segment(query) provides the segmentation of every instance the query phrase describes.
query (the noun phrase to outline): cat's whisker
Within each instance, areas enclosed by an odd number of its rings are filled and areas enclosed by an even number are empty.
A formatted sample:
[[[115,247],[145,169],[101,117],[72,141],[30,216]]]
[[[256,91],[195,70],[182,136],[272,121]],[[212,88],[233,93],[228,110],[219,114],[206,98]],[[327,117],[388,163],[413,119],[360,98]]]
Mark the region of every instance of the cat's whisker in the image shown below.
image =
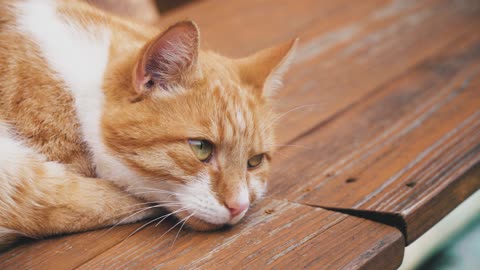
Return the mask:
[[[144,194],[142,193],[138,192],[140,193],[123,194],[119,196],[110,197],[110,198],[116,200],[120,200],[128,197],[132,197],[143,198],[140,195]],[[144,199],[143,199],[145,203],[146,204],[150,202],[148,201]],[[149,191],[148,193],[153,193],[153,191]],[[169,195],[167,196],[171,196],[173,195]]]
[[[176,212],[172,212],[174,213],[167,214],[156,218],[144,224],[128,235],[124,240],[125,240],[132,236],[136,233],[150,224],[156,221],[165,217],[167,217]],[[177,209],[176,213],[178,211]]]
[[[125,209],[129,207],[141,205],[151,204],[155,204],[168,203],[178,202],[179,201],[169,200],[164,200],[160,201],[150,201],[129,205],[123,208]]]
[[[142,202],[144,203],[139,203],[128,205],[124,207],[118,209],[118,208],[116,209],[121,210],[128,209],[134,207],[142,205],[156,204],[157,203],[158,205],[158,202]],[[174,202],[172,201],[163,201],[166,202]]]
[[[158,208],[162,206],[154,205],[154,206],[146,207],[141,209],[130,215],[126,217],[120,221],[118,222],[107,230],[106,232],[99,236],[99,238],[103,236],[103,235],[107,233],[119,225],[123,223],[130,218],[142,212],[155,208]]]
[[[164,218],[158,222],[155,226],[156,227],[167,218],[170,216],[180,212],[185,211],[191,210],[192,209],[185,207],[183,207],[175,211],[168,214],[169,215],[164,216]]]
[[[172,248],[175,243],[182,229],[189,219],[196,214],[196,209],[192,214],[187,217],[184,221],[176,235],[172,244],[171,246]]]
[[[153,188],[143,188],[143,190],[148,191],[157,192],[163,194],[167,194],[171,195],[180,196],[184,195],[184,194],[177,192],[170,191],[166,190],[157,189]]]
[[[159,237],[161,238],[177,226],[181,223],[184,222],[184,221],[194,215],[192,214],[183,219],[178,222],[168,230]]]
[[[123,195],[117,198],[118,199],[119,199],[132,196],[139,197],[141,197],[137,195],[148,194],[157,193],[161,193],[178,196],[182,196],[182,194],[178,193],[174,193],[166,191],[154,190],[150,190],[148,191],[140,192],[128,194]]]
[[[130,188],[125,191],[129,192],[135,190],[150,191],[154,191],[160,193],[172,194],[177,195],[183,195],[179,193],[167,190],[158,189],[156,188],[141,187],[139,188]]]
[[[155,204],[151,206],[155,206],[159,208],[162,208],[166,206],[174,206],[181,205],[181,203],[177,201],[173,201],[169,202],[159,203],[153,202],[149,202],[145,204]],[[118,209],[121,210],[126,210],[123,214],[126,214],[130,212],[135,210],[136,209],[127,210],[125,209],[128,209],[130,207],[134,207],[134,205],[133,205]],[[139,204],[137,205],[141,205],[143,204]]]

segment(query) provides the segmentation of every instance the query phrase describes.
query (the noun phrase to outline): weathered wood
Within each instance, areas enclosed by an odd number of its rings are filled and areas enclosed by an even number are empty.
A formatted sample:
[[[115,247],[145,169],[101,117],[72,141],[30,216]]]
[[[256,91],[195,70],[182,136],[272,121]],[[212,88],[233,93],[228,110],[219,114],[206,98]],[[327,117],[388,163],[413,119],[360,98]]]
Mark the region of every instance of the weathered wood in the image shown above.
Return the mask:
[[[120,242],[142,224],[131,224],[133,225],[120,226],[109,231],[107,229],[71,235],[36,241],[29,241],[17,246],[5,253],[0,253],[0,269],[73,269],[81,265],[90,259],[104,252]]]
[[[480,162],[480,34],[472,33],[461,37],[436,55],[417,66],[383,87],[366,100],[295,142],[303,147],[289,150],[287,155],[283,154],[277,162],[272,189],[273,196],[308,204],[334,208],[367,210],[401,215],[405,223],[408,242],[413,241],[470,194],[480,188],[480,180],[478,173],[472,172],[476,176],[460,177]]]
[[[119,227],[107,232],[103,230],[49,239],[26,244],[0,255],[0,269],[73,269],[79,267],[83,269],[128,269],[174,267],[214,269],[229,267],[234,264],[238,268],[284,268],[305,266],[317,269],[330,269],[335,268],[356,269],[363,266],[367,269],[393,269],[401,263],[404,243],[403,236],[397,229],[370,221],[326,210],[280,201],[265,200],[254,208],[245,221],[230,230],[210,233],[200,233],[184,230],[177,236],[179,226],[164,235],[177,221],[169,219],[157,227],[152,225],[130,237],[133,231],[141,227],[143,223]],[[387,256],[389,261],[382,260]]]
[[[175,223],[162,225],[158,227],[150,226],[122,243],[84,264],[78,269],[229,269],[298,269],[302,268],[321,269],[356,269],[368,263],[374,269],[395,269],[401,262],[403,251],[403,236],[399,231],[391,227],[366,220],[317,208],[291,203],[284,201],[266,200],[254,207],[246,220],[237,226],[225,231],[206,233],[199,233],[184,231],[177,235],[178,228],[163,235]],[[388,262],[382,259],[388,254]]]

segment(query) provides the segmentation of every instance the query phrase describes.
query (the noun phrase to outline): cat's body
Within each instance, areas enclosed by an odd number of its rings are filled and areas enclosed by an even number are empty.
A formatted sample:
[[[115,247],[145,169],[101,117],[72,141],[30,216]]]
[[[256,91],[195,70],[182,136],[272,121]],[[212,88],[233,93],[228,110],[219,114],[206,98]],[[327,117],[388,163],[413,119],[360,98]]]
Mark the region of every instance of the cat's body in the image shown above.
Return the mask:
[[[160,34],[161,30],[138,25],[107,15],[87,5],[71,1],[4,0],[0,12],[0,248],[22,236],[37,238],[55,234],[79,231],[134,221],[154,214],[156,207],[146,208],[145,201],[164,207],[195,229],[211,229],[238,222],[248,209],[248,205],[265,192],[271,153],[273,149],[272,118],[269,96],[275,82],[287,66],[295,42],[268,49],[248,58],[233,60],[211,53],[198,50],[198,30],[192,22],[180,22]],[[213,146],[206,159],[199,156],[205,153],[205,145]],[[250,167],[253,157],[260,163]]]

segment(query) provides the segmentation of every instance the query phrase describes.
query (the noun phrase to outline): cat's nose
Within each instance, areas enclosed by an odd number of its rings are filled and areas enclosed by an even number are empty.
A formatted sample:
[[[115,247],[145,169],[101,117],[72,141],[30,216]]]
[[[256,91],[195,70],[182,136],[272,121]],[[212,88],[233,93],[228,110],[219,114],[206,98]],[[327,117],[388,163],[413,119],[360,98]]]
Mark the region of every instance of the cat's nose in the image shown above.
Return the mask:
[[[249,203],[247,202],[226,202],[226,206],[230,212],[232,218],[244,212],[249,207]]]

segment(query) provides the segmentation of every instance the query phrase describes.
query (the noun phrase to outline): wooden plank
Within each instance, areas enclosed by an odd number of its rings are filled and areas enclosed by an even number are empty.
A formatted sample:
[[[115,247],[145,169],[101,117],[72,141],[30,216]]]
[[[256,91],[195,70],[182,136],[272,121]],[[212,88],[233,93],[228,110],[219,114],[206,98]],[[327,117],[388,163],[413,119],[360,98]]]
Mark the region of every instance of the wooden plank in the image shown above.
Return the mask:
[[[142,260],[124,258],[129,262],[125,265],[119,265],[110,261],[100,263],[123,268],[142,266],[149,267],[170,261],[165,265],[175,267],[186,263],[186,257],[201,260],[206,250],[216,250],[216,254],[211,261],[202,261],[201,265],[205,264],[205,268],[213,268],[221,256],[226,263],[232,260],[227,256],[235,256],[235,251],[245,245],[250,245],[252,241],[259,245],[255,251],[256,257],[246,251],[238,264],[247,262],[251,265],[264,265],[277,268],[284,266],[308,266],[324,269],[343,266],[347,269],[355,269],[369,265],[375,266],[369,269],[392,269],[400,264],[403,254],[403,237],[397,229],[370,221],[316,208],[279,201],[264,201],[260,206],[259,204],[242,224],[228,231],[217,232],[209,234],[183,231],[173,245],[177,231],[173,230],[163,237],[159,237],[177,222],[170,219],[159,227],[151,226],[130,238],[129,234],[144,224],[142,223],[118,227],[110,231],[104,230],[77,234],[33,242],[28,242],[0,255],[0,269],[75,269],[100,254],[113,252],[115,256],[124,257],[115,253],[129,245]],[[199,248],[186,254],[182,249],[186,246],[194,246]],[[86,264],[85,269],[97,269],[92,265],[95,261]],[[264,239],[264,233],[277,230]],[[297,256],[304,258],[299,263]],[[342,245],[338,237],[346,242]],[[277,252],[283,252],[281,256],[276,256]],[[390,258],[388,261],[383,260],[384,256]],[[327,250],[317,251],[328,246]],[[144,249],[136,250],[141,245]],[[174,258],[168,257],[172,255],[179,256]],[[271,248],[277,244],[279,248]],[[155,245],[148,251],[150,245]],[[149,261],[143,261],[147,256]],[[293,248],[298,244],[298,249]],[[158,238],[156,242],[151,241]],[[344,247],[348,244],[349,248]]]
[[[202,233],[183,231],[177,235],[177,229],[164,234],[175,223],[163,224],[158,227],[150,226],[132,237],[83,265],[78,269],[229,269],[298,269],[302,268],[319,269],[357,269],[367,265],[373,269],[396,269],[401,262],[403,254],[403,236],[398,230],[382,224],[321,209],[278,200],[266,200],[255,206],[244,222],[228,230],[218,232]]]
[[[304,64],[298,64],[289,75],[286,91],[282,93],[279,111],[287,111],[311,104],[314,106],[296,110],[280,122],[278,131],[280,143],[292,144],[293,140],[309,132],[312,126],[319,126],[333,119],[356,104],[362,102],[373,93],[407,70],[441,50],[450,42],[456,39],[463,34],[472,32],[479,27],[469,15],[452,9],[450,2],[437,2],[415,10],[410,13],[379,27],[373,28],[370,32],[362,33],[358,39],[353,40],[348,44],[341,46]],[[444,25],[442,19],[450,21]],[[459,27],[463,30],[458,31]]]
[[[479,170],[472,170],[480,161],[480,33],[471,33],[461,37],[432,58],[419,64],[396,80],[386,85],[365,101],[360,103],[330,122],[314,130],[294,143],[303,146],[290,149],[278,158],[271,189],[274,196],[308,204],[332,208],[365,210],[399,215],[404,223],[407,241],[412,242],[455,206],[480,187]]]
[[[39,241],[28,241],[6,252],[0,254],[0,269],[73,269],[124,240],[130,234],[143,223],[121,226],[109,231],[107,229],[88,232],[52,238]]]

